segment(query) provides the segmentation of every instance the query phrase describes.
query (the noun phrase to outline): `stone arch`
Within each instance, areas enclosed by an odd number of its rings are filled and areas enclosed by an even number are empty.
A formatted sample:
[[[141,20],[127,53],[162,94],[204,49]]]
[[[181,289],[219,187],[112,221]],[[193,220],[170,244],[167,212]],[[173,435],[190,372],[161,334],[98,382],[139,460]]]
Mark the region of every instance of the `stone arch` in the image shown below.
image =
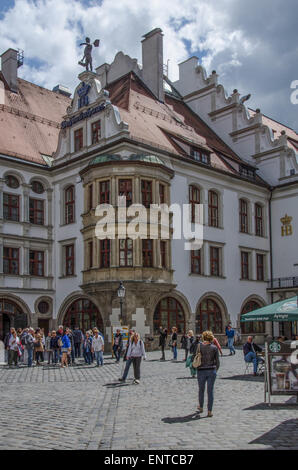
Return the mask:
[[[49,181],[43,176],[39,175],[35,175],[31,177],[29,181],[29,185],[31,185],[33,181],[38,181],[44,185],[45,192],[51,188]]]
[[[17,178],[19,182],[20,186],[21,186],[24,184],[26,184],[26,182],[23,175],[18,171],[13,168],[11,168],[4,171],[2,178],[4,179],[9,175],[11,175]]]
[[[186,297],[180,292],[176,290],[172,290],[172,291],[160,295],[156,298],[155,299],[153,310],[151,316],[151,329],[154,334],[154,315],[157,307],[162,300],[168,298],[172,298],[176,300],[181,306],[184,314],[185,326],[185,330],[186,332],[189,327],[189,325],[191,321],[191,308],[189,303]]]
[[[22,327],[25,327],[32,326],[32,316],[29,308],[25,302],[22,299],[15,295],[11,294],[0,294],[0,301],[4,301],[10,302],[16,306],[26,317],[26,321]],[[1,314],[0,323],[0,338],[3,334],[2,327],[3,327],[2,322],[2,316]],[[4,314],[6,315],[10,318],[9,312]],[[15,317],[15,316],[12,312],[11,317]]]
[[[203,294],[198,301],[196,306],[195,313],[195,321],[197,325],[197,319],[199,312],[200,306],[203,301],[209,299],[214,301],[218,306],[219,307],[222,319],[222,332],[220,333],[224,333],[224,330],[225,326],[230,320],[227,307],[225,302],[222,297],[218,294],[214,292],[210,291]]]
[[[99,303],[96,298],[90,296],[80,291],[78,291],[71,294],[65,299],[64,300],[61,305],[56,319],[57,326],[64,323],[63,322],[63,321],[68,310],[71,305],[75,302],[82,299],[83,300],[88,300],[94,304],[98,311],[102,321],[103,326],[105,326],[105,321],[103,313],[103,309],[101,305]]]
[[[253,295],[248,296],[242,303],[239,314],[238,313],[237,319],[238,321],[237,322],[239,326],[241,331],[242,331],[241,324],[241,314],[245,306],[250,302],[257,302],[255,303],[259,304],[260,308],[266,306],[267,304],[267,302],[260,296],[256,294],[251,294]],[[264,333],[261,334],[264,334],[265,332],[265,327],[264,329]]]

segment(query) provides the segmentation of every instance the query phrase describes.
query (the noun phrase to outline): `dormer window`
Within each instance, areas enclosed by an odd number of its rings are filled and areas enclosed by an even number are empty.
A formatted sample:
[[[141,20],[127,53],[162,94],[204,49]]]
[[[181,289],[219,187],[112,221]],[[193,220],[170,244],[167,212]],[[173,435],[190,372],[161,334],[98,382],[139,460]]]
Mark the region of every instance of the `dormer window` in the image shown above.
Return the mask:
[[[195,160],[208,165],[210,164],[210,155],[206,152],[203,150],[198,148],[192,147],[190,150],[190,156]]]
[[[251,179],[255,179],[255,170],[249,167],[242,165],[240,165],[239,170],[239,172],[240,176]]]
[[[79,129],[77,129],[74,133],[74,148],[75,152],[79,151],[80,150],[83,148],[83,129],[81,128]]]

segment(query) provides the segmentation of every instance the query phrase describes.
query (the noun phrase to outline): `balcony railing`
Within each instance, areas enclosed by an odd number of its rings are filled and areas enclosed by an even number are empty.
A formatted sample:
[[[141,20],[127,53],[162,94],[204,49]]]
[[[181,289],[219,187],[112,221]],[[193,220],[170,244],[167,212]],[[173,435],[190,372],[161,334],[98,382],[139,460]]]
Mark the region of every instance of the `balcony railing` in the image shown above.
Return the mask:
[[[286,277],[271,279],[268,283],[268,288],[271,289],[293,288],[298,288],[298,276],[294,276],[292,277]]]

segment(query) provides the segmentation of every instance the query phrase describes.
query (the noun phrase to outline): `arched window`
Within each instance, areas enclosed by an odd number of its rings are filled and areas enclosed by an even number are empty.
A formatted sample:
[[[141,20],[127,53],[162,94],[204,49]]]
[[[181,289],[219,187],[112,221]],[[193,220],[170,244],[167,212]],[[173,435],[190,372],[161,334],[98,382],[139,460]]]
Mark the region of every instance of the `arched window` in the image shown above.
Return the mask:
[[[90,300],[86,299],[79,299],[74,302],[70,306],[67,311],[63,321],[63,325],[69,327],[73,329],[77,326],[84,332],[96,327],[103,333],[103,323],[102,318],[97,308]]]
[[[13,302],[9,300],[4,298],[5,299],[0,299],[0,338],[3,339],[8,332],[10,327],[15,327],[16,329],[21,328],[25,328],[29,326],[27,316],[18,305]]]
[[[45,190],[43,184],[40,182],[36,180],[35,180],[31,182],[32,191],[38,194],[40,194],[44,193]]]
[[[208,212],[209,226],[214,227],[219,227],[219,205],[218,194],[214,191],[210,190],[208,194]]]
[[[65,224],[69,224],[74,222],[75,218],[75,207],[74,190],[74,186],[69,186],[69,187],[65,189]]]
[[[189,203],[191,206],[191,222],[194,223],[195,221],[195,210],[196,204],[200,204],[200,189],[192,185],[190,185],[189,188]]]
[[[248,233],[248,204],[246,200],[242,199],[240,199],[239,215],[240,231],[240,232],[244,233]]]
[[[159,302],[155,310],[154,317],[154,333],[159,333],[159,327],[161,326],[168,329],[168,332],[170,332],[172,327],[176,326],[178,330],[178,333],[185,333],[185,315],[183,310],[179,302],[175,299],[171,297],[167,297]]]
[[[199,309],[196,320],[196,334],[201,333],[204,331],[209,330],[215,333],[222,333],[223,329],[222,324],[222,316],[221,311],[218,305],[214,300],[210,299],[206,299],[201,302]]]
[[[5,182],[7,186],[13,189],[15,189],[19,188],[20,184],[18,179],[15,176],[11,175],[7,175],[5,178]]]
[[[241,332],[244,334],[261,334],[265,333],[265,323],[260,321],[254,321],[252,322],[242,322],[241,325]],[[254,301],[248,301],[244,306],[242,310],[241,315],[243,315],[259,308],[261,308],[261,306],[258,302]]]

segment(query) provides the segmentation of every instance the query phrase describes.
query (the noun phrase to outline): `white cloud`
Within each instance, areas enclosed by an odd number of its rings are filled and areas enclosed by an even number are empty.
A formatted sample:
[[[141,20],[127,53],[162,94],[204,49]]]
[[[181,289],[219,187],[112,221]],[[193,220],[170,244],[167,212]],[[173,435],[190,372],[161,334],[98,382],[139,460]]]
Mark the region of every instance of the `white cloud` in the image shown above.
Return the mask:
[[[9,47],[19,47],[25,50],[25,64],[20,71],[20,76],[50,89],[60,82],[73,89],[76,85],[78,73],[83,71],[77,63],[84,53],[78,44],[87,36],[101,39],[100,47],[94,51],[94,65],[112,61],[119,49],[141,62],[141,40],[143,35],[155,27],[161,27],[164,33],[164,63],[170,58],[170,78],[176,81],[178,72],[177,63],[187,58],[190,53],[198,55],[209,73],[214,69],[221,73],[220,79],[230,92],[237,87],[242,94],[251,92],[253,97],[251,105],[262,108],[266,106],[263,112],[273,113],[274,117],[298,127],[297,110],[290,102],[290,82],[298,77],[294,65],[296,61],[296,26],[293,15],[295,0],[288,0],[288,9],[283,8],[283,0],[251,0],[247,3],[236,0],[201,0],[197,2],[190,0],[122,0],[118,2],[112,0],[94,1],[64,0],[16,0],[13,8],[8,11],[0,22],[0,41],[2,52]],[[282,22],[279,12],[283,10]],[[274,96],[278,97],[275,103]]]

